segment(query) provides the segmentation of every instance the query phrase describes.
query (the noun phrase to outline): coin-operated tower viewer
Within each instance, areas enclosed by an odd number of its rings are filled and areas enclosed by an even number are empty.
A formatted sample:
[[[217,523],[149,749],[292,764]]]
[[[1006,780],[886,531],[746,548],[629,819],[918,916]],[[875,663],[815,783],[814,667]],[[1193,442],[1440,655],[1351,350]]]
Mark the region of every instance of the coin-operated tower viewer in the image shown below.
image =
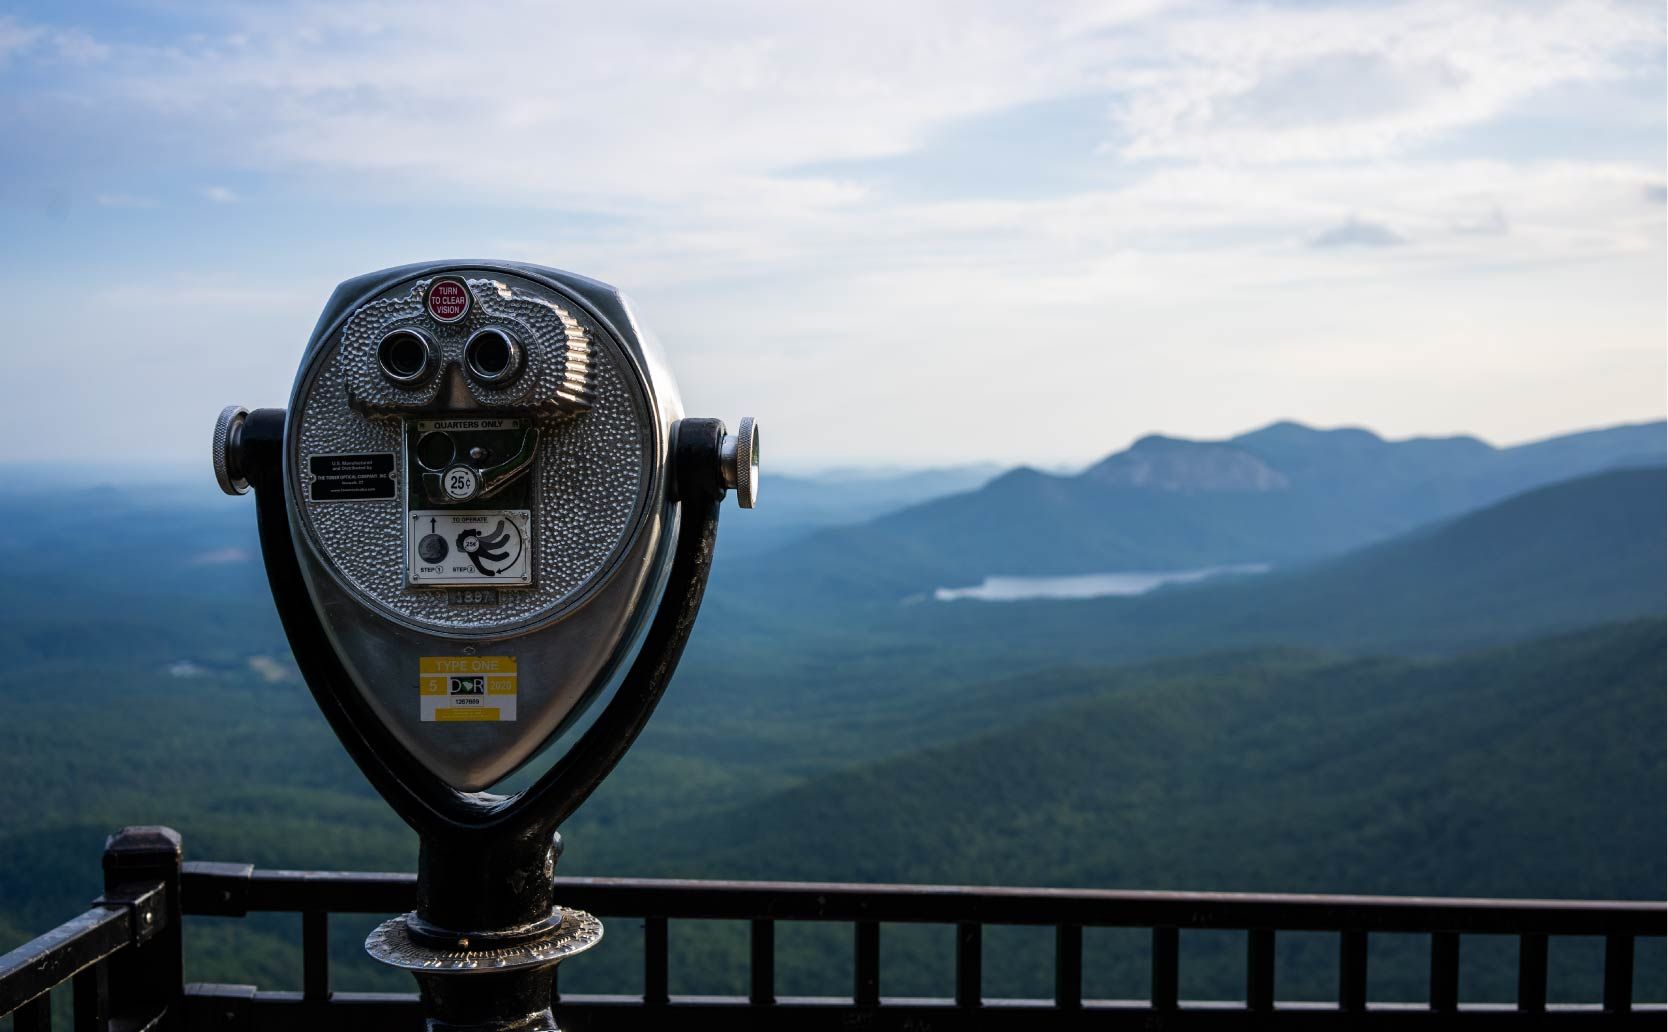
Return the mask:
[[[330,725],[373,785],[421,837],[417,910],[377,927],[366,946],[376,959],[415,972],[431,1029],[551,1029],[551,967],[602,938],[600,922],[555,900],[556,828],[590,794],[630,746],[667,686],[697,614],[710,565],[720,502],[729,490],[748,508],[758,497],[758,432],[750,418],[731,432],[717,419],[687,418],[659,348],[617,289],[570,273],[506,262],[435,262],[386,270],[347,281],[333,294],[308,343],[287,410],[227,408],[214,429],[216,479],[232,495],[254,488],[265,569],[297,662]],[[530,787],[508,797],[489,791],[579,720],[610,684],[616,686],[590,724]]]

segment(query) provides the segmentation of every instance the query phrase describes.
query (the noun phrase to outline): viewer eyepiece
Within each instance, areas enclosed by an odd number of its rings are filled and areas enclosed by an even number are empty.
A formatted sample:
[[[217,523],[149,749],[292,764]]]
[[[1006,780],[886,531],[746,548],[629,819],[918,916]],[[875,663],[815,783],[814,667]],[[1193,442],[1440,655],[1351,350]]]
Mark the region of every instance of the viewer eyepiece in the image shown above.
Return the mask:
[[[378,363],[387,379],[398,386],[410,388],[424,383],[435,371],[434,349],[426,337],[412,329],[396,329],[383,336],[377,350]]]
[[[507,386],[521,374],[524,356],[521,344],[507,331],[494,325],[476,331],[469,339],[464,348],[465,363],[472,377],[481,385],[493,388]]]

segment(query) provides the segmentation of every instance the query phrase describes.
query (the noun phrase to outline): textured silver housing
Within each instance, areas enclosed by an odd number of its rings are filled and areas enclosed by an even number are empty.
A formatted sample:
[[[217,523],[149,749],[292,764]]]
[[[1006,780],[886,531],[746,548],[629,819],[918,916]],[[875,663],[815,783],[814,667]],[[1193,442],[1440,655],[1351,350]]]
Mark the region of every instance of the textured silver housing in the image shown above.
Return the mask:
[[[340,344],[316,357],[298,405],[291,407],[297,429],[297,485],[303,528],[334,574],[393,616],[438,631],[508,630],[549,616],[604,572],[631,534],[646,500],[646,488],[654,459],[646,394],[617,346],[570,302],[565,308],[535,286],[499,278],[467,281],[475,298],[468,317],[456,323],[421,327],[435,339],[443,370],[419,391],[403,391],[382,379],[376,358],[377,343],[392,329],[426,318],[421,295],[427,281],[396,289],[356,311],[340,334]],[[410,589],[403,565],[389,558],[405,555],[406,462],[396,462],[396,498],[386,501],[310,502],[305,461],[314,455],[392,452],[404,455],[399,417],[389,415],[419,402],[403,397],[415,394],[431,403],[452,366],[463,363],[463,344],[479,326],[510,321],[518,315],[527,341],[523,361],[528,365],[510,397],[492,399],[493,409],[527,406],[542,412],[532,549],[534,588],[507,592],[492,608],[449,606],[446,595],[432,589]],[[565,409],[576,367],[549,359],[552,352],[572,354],[572,339],[583,341],[587,409]],[[367,414],[355,395],[372,400],[381,416]],[[512,393],[478,389],[482,396]]]
[[[451,367],[463,368],[465,344],[476,331],[496,325],[526,344],[522,373],[503,384],[489,386],[472,377],[465,377],[466,389],[480,405],[502,408],[526,408],[543,417],[558,417],[584,410],[592,403],[593,357],[607,367],[606,356],[592,356],[597,331],[574,305],[524,283],[512,285],[507,276],[464,279],[473,300],[465,317],[448,324],[430,319],[422,298],[431,278],[423,279],[407,289],[398,289],[360,308],[342,332],[339,349],[351,404],[372,418],[419,410],[436,402],[445,385],[444,372]],[[434,343],[441,376],[425,378],[421,383],[405,387],[388,381],[375,357],[382,338],[398,329],[412,329]]]
[[[663,577],[677,510],[666,499],[666,458],[671,424],[683,414],[677,391],[652,339],[640,329],[623,297],[611,287],[569,274],[506,264],[436,265],[380,273],[342,286],[322,317],[298,376],[285,427],[285,480],[295,546],[309,591],[344,665],[370,708],[414,757],[460,790],[482,790],[514,770],[582,711],[623,656],[642,618],[638,600]],[[407,497],[402,416],[458,417],[463,344],[477,328],[489,324],[510,328],[525,347],[523,374],[503,391],[489,392],[472,383],[463,401],[484,416],[514,413],[537,420],[540,438],[531,502],[534,585],[529,589],[501,588],[497,605],[451,605],[446,591],[408,586],[405,574]],[[418,697],[419,658],[458,655],[509,656],[516,660],[519,682],[514,720],[476,723],[423,722]],[[307,458],[316,454],[395,453],[396,492],[393,500],[311,501]],[[401,391],[382,378],[374,350],[383,335],[406,321],[432,336],[443,365],[421,391]],[[422,299],[426,284],[443,273],[466,281],[473,297],[468,316],[452,325],[427,322]]]

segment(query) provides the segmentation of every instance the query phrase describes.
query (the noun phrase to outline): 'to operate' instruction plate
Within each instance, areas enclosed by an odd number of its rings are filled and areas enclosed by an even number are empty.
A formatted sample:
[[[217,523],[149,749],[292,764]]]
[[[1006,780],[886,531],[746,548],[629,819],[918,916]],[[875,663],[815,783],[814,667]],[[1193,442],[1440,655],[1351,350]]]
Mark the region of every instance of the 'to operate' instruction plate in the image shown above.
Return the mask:
[[[410,512],[407,537],[409,583],[414,586],[449,586],[470,585],[518,587],[531,586],[530,511],[526,510],[419,510]]]

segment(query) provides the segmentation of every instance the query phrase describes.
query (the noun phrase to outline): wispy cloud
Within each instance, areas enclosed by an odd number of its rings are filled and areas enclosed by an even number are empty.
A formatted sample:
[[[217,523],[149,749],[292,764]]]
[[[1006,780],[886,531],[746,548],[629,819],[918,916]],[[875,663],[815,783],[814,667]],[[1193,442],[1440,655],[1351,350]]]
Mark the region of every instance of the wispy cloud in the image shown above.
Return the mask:
[[[0,15],[0,68],[3,68],[10,59],[32,45],[47,33],[41,26],[23,24],[14,17]]]
[[[1164,57],[1156,68],[1127,77],[1139,86],[1120,107],[1118,121],[1128,138],[1123,152],[1131,156],[1263,162],[1318,161],[1388,156],[1493,117],[1537,93],[1559,85],[1611,80],[1630,62],[1660,58],[1661,13],[1642,6],[1607,4],[1426,3],[1386,5],[1290,6],[1238,9],[1213,5],[1166,22],[1150,42]]]
[[[113,49],[88,33],[76,28],[55,29],[37,24],[27,24],[14,17],[0,15],[0,68],[4,68],[10,59],[26,52],[36,52],[51,60],[72,64],[92,64],[106,59]]]
[[[214,159],[375,176],[377,190],[428,192],[456,184],[489,190],[503,202],[633,209],[645,203],[699,200],[720,209],[752,205],[766,186],[778,203],[812,209],[850,201],[851,191],[779,174],[790,167],[916,151],[938,126],[1043,100],[1099,93],[1107,98],[1106,148],[1128,159],[1177,159],[1217,163],[1329,161],[1390,156],[1490,117],[1551,86],[1612,79],[1659,40],[1660,19],[1646,8],[1573,3],[1532,11],[1513,3],[1425,3],[1328,9],[1139,3],[1069,4],[1040,11],[1002,5],[856,3],[836,10],[718,5],[695,18],[675,5],[621,5],[591,12],[582,27],[555,7],[522,4],[493,17],[457,18],[452,4],[419,0],[396,9],[375,1],[281,8],[239,7],[219,16],[220,32],[127,52],[124,70],[102,82],[111,102],[203,128],[199,145]],[[472,142],[467,160],[443,160],[434,147],[440,125]]]
[[[1328,4],[1077,2],[1025,8],[993,0],[828,5],[627,3],[588,8],[585,18],[529,0],[463,19],[442,0],[307,0],[283,5],[203,5],[154,35],[0,16],[0,73],[28,102],[0,111],[0,134],[26,143],[6,156],[6,198],[50,197],[67,179],[111,209],[157,197],[169,231],[258,232],[265,269],[149,265],[137,298],[103,293],[78,317],[89,335],[155,297],[190,306],[197,330],[263,350],[261,369],[286,370],[315,313],[314,283],[425,254],[495,252],[579,269],[632,287],[700,358],[681,371],[693,397],[793,396],[772,439],[797,447],[856,408],[904,410],[926,441],[962,412],[1033,396],[1060,440],[1099,439],[1107,432],[1069,391],[1087,382],[1196,384],[1205,366],[1223,371],[1231,406],[1130,388],[1118,416],[1140,429],[1209,430],[1168,403],[1211,421],[1238,405],[1289,410],[1349,393],[1316,389],[1284,404],[1297,380],[1275,358],[1362,379],[1357,408],[1331,421],[1367,420],[1370,407],[1427,413],[1429,378],[1410,376],[1403,395],[1375,362],[1499,363],[1494,337],[1539,341],[1557,365],[1551,276],[1589,267],[1628,348],[1659,350],[1660,300],[1647,318],[1641,297],[1662,264],[1662,10],[1623,2]],[[1432,290],[1452,290],[1446,312],[1487,311],[1428,334],[1412,321]],[[886,354],[887,376],[852,382],[851,348]],[[64,33],[80,33],[91,62],[39,61]],[[1020,371],[1007,360],[1017,331],[1052,357]],[[994,452],[1012,437],[982,427],[956,435],[958,446]],[[306,290],[274,287],[273,264],[307,270]],[[254,305],[289,328],[262,340],[246,316]],[[1432,341],[1430,354],[1383,346],[1396,331]],[[1620,375],[1581,394],[1595,408],[1616,395]],[[918,187],[900,190],[883,169],[909,161]],[[1487,429],[1456,417],[1406,430]],[[1363,328],[1360,311],[1375,304],[1396,315]],[[955,191],[935,189],[935,172],[953,164]],[[978,148],[951,153],[945,139],[978,135]],[[181,358],[170,376],[208,376]],[[1031,112],[1074,119],[1065,133]],[[1546,381],[1570,397],[1565,368]],[[183,347],[159,330],[152,348]]]
[[[1454,232],[1465,235],[1476,236],[1503,236],[1509,233],[1510,226],[1504,211],[1496,204],[1479,216],[1458,219],[1453,224]]]
[[[1370,247],[1374,248],[1396,246],[1406,242],[1404,238],[1382,223],[1352,217],[1318,234],[1310,240],[1311,246],[1321,248]]]

